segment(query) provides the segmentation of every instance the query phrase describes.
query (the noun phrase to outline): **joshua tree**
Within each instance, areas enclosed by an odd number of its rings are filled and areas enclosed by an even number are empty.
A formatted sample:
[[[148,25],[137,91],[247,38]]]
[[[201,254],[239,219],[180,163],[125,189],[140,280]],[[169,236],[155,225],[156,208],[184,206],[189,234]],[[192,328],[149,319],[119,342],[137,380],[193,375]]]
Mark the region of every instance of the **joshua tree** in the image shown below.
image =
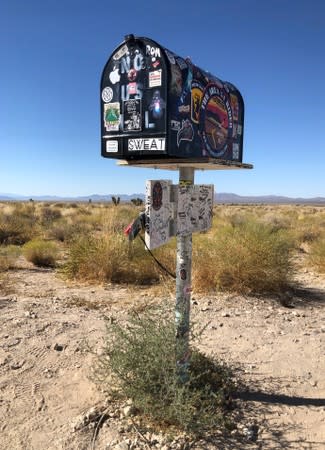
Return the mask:
[[[112,197],[112,201],[115,206],[117,206],[120,202],[120,197],[118,197],[112,196],[111,199]]]

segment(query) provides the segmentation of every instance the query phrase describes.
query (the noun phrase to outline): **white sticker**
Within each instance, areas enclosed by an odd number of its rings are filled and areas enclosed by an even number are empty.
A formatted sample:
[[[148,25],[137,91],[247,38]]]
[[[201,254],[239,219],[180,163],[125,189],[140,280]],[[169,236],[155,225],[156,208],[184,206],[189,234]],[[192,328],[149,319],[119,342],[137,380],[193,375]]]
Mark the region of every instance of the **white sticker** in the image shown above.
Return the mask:
[[[114,70],[109,74],[109,78],[112,84],[115,84],[120,81],[120,79],[119,68],[114,67]]]
[[[156,70],[158,71],[149,72],[149,87],[157,87],[161,86],[162,72],[161,70]]]
[[[102,100],[106,103],[112,102],[111,101],[113,97],[113,91],[111,87],[105,87],[102,92]]]
[[[113,59],[116,60],[118,60],[128,52],[128,47],[125,45],[120,49],[113,55]]]
[[[129,139],[128,142],[128,151],[164,151],[165,149],[165,138],[137,138],[135,139]]]
[[[118,151],[118,141],[116,140],[109,140],[111,141],[106,141],[106,152],[111,153],[117,153]]]

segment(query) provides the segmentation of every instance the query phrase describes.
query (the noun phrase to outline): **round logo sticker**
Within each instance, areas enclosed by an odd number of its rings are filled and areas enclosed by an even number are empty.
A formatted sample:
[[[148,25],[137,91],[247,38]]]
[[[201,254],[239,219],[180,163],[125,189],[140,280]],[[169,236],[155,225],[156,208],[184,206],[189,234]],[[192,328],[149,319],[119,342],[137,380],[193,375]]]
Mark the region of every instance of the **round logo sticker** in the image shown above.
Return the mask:
[[[216,85],[209,85],[204,93],[201,104],[200,117],[200,127],[201,135],[206,149],[213,157],[220,157],[224,155],[228,148],[229,138],[232,138],[233,124],[233,114],[227,93]]]
[[[102,100],[106,103],[112,102],[111,101],[113,97],[113,91],[111,87],[105,87],[102,92]]]

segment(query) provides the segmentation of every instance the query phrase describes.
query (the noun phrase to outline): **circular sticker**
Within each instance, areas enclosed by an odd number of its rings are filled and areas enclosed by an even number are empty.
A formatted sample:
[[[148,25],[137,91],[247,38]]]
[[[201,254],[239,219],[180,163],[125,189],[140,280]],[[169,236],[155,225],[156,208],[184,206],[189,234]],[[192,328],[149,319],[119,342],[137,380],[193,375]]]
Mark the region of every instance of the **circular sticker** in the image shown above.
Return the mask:
[[[201,135],[206,149],[213,157],[220,157],[224,155],[228,148],[229,138],[232,138],[233,124],[233,114],[228,96],[224,89],[221,88],[216,85],[209,85],[205,91],[202,99],[199,119]]]
[[[102,100],[106,103],[112,102],[111,101],[113,97],[113,91],[111,87],[105,87],[102,92]]]

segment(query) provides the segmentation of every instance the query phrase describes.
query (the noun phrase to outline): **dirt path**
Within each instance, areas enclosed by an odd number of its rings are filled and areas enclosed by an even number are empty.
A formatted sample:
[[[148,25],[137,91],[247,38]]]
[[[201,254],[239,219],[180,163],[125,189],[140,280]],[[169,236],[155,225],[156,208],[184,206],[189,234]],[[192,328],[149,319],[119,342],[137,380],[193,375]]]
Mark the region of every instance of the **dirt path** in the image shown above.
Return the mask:
[[[91,415],[99,415],[104,407],[104,397],[88,378],[93,356],[84,350],[85,339],[93,349],[99,352],[104,331],[103,314],[123,315],[130,306],[150,301],[150,294],[142,289],[135,292],[121,287],[91,287],[68,284],[56,276],[52,270],[42,270],[23,264],[21,269],[9,273],[9,283],[12,287],[12,293],[0,294],[0,450],[31,450],[90,449],[95,424],[91,423]],[[325,360],[324,356],[325,324],[325,280],[311,273],[304,273],[299,276],[299,284],[290,302],[290,308],[283,306],[275,299],[246,298],[228,295],[205,297],[193,296],[192,318],[201,324],[209,323],[203,337],[202,347],[205,351],[215,353],[236,366],[248,384],[249,390],[240,394],[243,407],[243,421],[228,439],[221,438],[210,444],[197,443],[191,448],[232,449],[250,448],[273,449],[325,449]],[[111,411],[96,440],[96,449],[113,449],[160,448],[164,450],[181,447],[175,440],[169,444],[162,436],[147,436],[146,444],[136,429],[125,428],[120,420],[120,411]]]

